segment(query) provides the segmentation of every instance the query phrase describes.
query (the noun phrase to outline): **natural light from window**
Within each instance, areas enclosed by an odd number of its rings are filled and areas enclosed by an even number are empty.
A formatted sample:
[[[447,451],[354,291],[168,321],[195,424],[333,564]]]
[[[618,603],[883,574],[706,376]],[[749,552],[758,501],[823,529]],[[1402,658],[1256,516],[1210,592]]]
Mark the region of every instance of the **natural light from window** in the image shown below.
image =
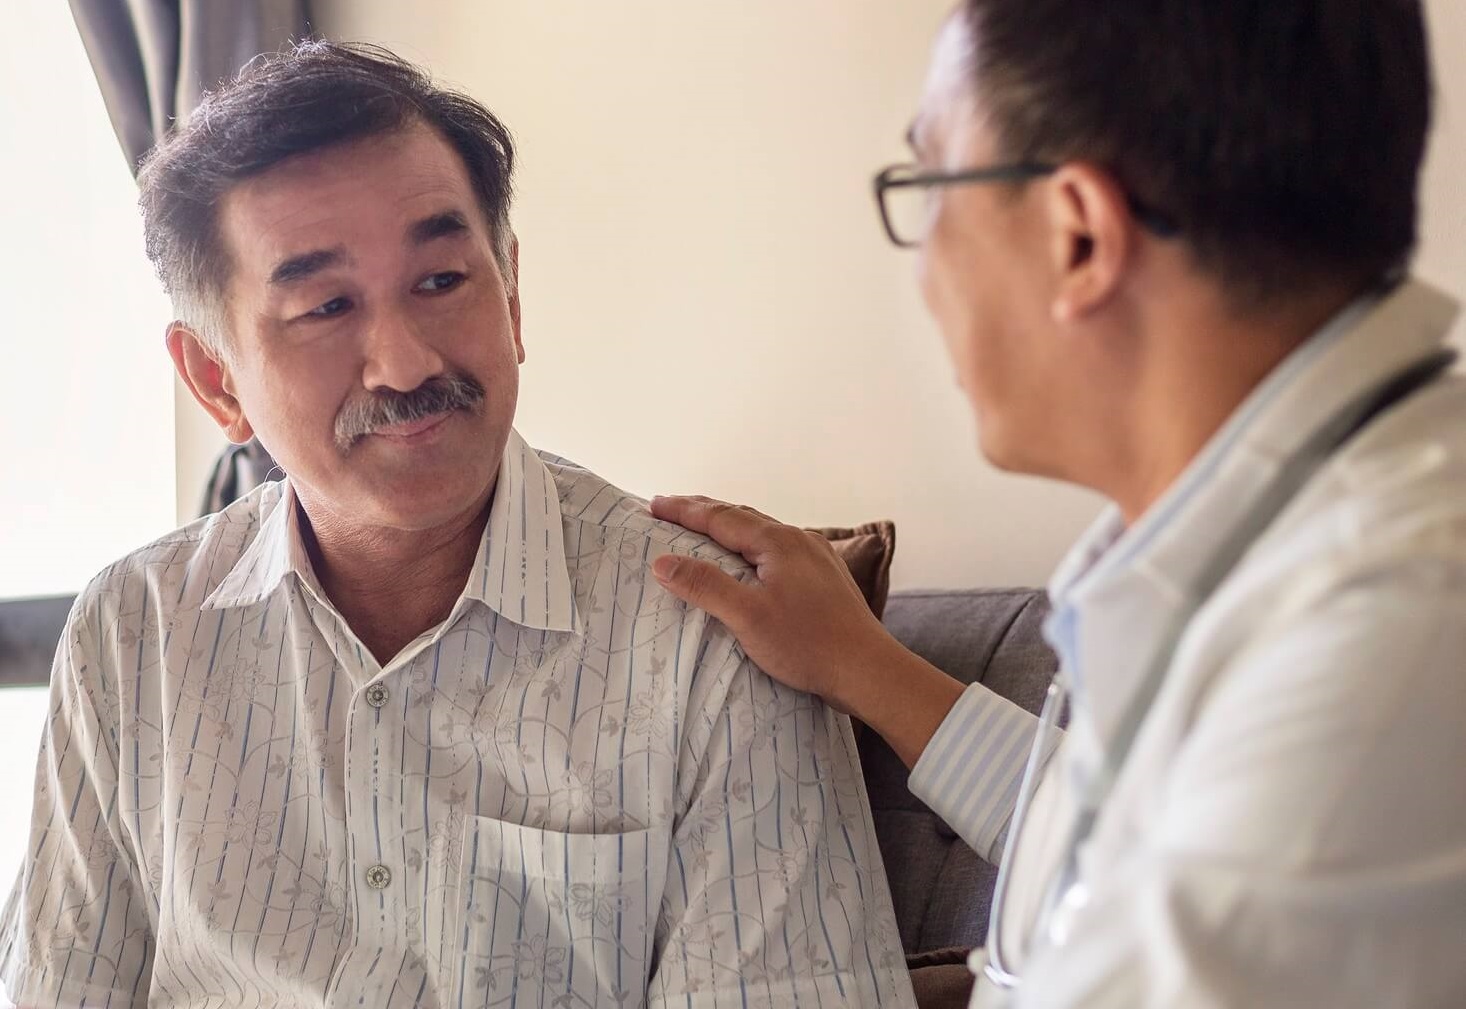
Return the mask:
[[[23,3],[8,12],[11,39],[23,39],[0,63],[0,86],[10,98],[0,104],[4,241],[0,246],[0,302],[8,312],[0,414],[0,598],[76,592],[106,564],[174,526],[174,475],[173,382],[163,343],[168,304],[143,254],[136,191],[66,3]]]
[[[75,593],[106,564],[174,526],[173,384],[162,340],[168,305],[143,255],[134,186],[66,3],[19,3],[6,9],[11,45],[0,67],[0,86],[8,97],[0,106],[0,179],[6,196],[0,204],[5,240],[0,246],[0,302],[6,309],[4,365],[0,380],[0,608],[8,598]],[[7,891],[23,855],[32,801],[35,759],[46,707],[45,687],[0,689],[0,818],[0,883]]]

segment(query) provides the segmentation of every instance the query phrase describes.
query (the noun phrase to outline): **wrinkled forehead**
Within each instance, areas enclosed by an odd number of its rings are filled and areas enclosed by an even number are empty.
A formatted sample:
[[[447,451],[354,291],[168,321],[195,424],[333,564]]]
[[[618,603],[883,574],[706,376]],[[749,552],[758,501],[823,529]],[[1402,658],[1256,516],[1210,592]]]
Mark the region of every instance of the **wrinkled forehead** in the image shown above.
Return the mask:
[[[355,251],[357,246],[400,245],[412,226],[428,215],[452,211],[461,215],[474,231],[487,229],[466,167],[454,148],[432,128],[419,124],[402,130],[371,136],[295,156],[235,185],[218,206],[220,235],[236,270],[251,276],[284,257],[340,245]]]

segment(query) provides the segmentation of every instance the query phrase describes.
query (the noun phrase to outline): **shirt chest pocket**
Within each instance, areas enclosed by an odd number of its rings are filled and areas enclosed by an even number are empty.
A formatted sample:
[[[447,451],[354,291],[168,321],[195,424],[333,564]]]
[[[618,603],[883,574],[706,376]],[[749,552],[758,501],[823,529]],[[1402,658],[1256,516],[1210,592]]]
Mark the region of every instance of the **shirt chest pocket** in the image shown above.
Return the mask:
[[[449,972],[450,1006],[488,1006],[530,994],[547,1006],[640,1006],[653,956],[653,942],[667,866],[670,833],[660,828],[620,834],[573,834],[531,828],[499,820],[475,817],[466,822],[459,887],[456,894],[456,925],[445,934],[443,963]]]

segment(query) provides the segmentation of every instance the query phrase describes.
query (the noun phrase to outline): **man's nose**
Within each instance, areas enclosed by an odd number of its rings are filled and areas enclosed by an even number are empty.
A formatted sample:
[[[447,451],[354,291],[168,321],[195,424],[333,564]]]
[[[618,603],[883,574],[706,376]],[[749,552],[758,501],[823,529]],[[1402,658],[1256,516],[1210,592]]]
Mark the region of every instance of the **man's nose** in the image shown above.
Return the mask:
[[[387,389],[399,392],[409,392],[421,386],[423,382],[444,372],[444,362],[414,321],[399,312],[383,312],[376,318],[367,333],[363,384],[368,390]]]

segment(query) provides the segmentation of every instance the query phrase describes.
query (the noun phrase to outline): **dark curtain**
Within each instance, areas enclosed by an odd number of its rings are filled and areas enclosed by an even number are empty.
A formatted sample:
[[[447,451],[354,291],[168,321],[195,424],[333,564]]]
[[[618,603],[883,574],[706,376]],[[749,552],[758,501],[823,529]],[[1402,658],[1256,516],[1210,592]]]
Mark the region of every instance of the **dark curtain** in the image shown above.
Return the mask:
[[[99,82],[110,117],[128,161],[135,168],[139,160],[176,120],[185,117],[206,90],[229,78],[258,53],[276,51],[293,38],[303,38],[308,32],[306,0],[70,0],[73,16]]]

